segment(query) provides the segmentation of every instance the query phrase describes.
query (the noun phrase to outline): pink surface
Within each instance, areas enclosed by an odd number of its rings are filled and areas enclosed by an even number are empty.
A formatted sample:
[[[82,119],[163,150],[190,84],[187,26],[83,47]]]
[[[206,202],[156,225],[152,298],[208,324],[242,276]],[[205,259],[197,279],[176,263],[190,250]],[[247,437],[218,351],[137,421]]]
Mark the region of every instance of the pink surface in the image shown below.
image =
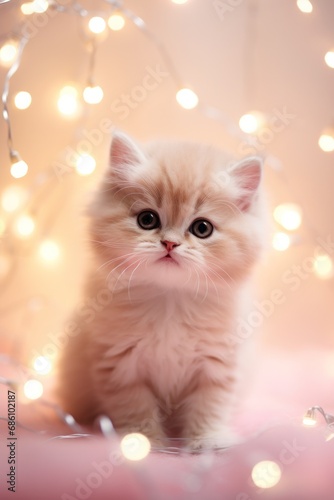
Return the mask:
[[[153,452],[145,459],[139,462],[129,462],[120,453],[118,440],[98,437],[49,439],[56,436],[68,434],[69,430],[55,419],[53,412],[48,412],[38,403],[27,405],[19,402],[17,406],[17,420],[31,430],[18,426],[16,432],[16,494],[7,490],[6,477],[8,470],[8,433],[7,420],[0,420],[0,498],[33,499],[116,499],[161,500],[165,499],[252,500],[259,498],[278,500],[334,500],[334,441],[325,441],[328,430],[322,418],[314,429],[301,426],[301,419],[308,407],[319,404],[329,413],[333,412],[329,404],[332,397],[333,375],[330,371],[330,360],[327,353],[318,351],[292,355],[267,355],[254,381],[253,390],[244,405],[236,424],[245,437],[245,442],[223,452],[197,455],[170,455],[160,452]],[[252,467],[262,460],[271,460],[279,465],[282,475],[277,485],[267,489],[256,487],[251,477]],[[7,417],[7,387],[0,383],[1,417]],[[13,378],[15,370],[4,365],[0,367],[0,375]],[[40,431],[48,429],[46,434],[34,434],[31,429]]]

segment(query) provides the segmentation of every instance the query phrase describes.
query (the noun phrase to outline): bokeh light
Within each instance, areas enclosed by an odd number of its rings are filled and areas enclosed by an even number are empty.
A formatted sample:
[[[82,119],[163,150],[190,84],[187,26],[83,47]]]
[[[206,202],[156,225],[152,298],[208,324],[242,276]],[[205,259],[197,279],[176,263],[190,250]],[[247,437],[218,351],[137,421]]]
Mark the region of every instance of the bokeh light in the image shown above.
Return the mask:
[[[142,460],[149,454],[151,446],[149,441],[147,437],[142,434],[138,433],[132,433],[123,437],[121,444],[121,450],[125,458],[131,461],[137,461]]]
[[[198,104],[199,100],[197,95],[195,92],[188,88],[183,88],[178,91],[176,95],[176,99],[180,106],[187,110],[194,109]]]
[[[24,385],[23,390],[24,394],[28,399],[33,400],[39,399],[43,394],[43,386],[41,382],[37,380],[33,379],[29,379]]]
[[[282,473],[280,467],[275,461],[266,460],[258,463],[253,467],[251,475],[253,481],[256,486],[263,489],[271,488],[278,484],[281,478]]]

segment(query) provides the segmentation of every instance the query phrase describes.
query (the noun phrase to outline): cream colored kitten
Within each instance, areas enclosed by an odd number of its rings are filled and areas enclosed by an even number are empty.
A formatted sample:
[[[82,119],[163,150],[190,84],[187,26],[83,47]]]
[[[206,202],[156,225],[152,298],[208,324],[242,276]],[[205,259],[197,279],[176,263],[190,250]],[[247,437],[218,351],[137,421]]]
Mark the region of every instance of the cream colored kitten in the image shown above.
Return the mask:
[[[261,251],[263,228],[263,208],[260,188],[261,162],[260,158],[249,158],[233,164],[223,153],[212,148],[190,143],[153,143],[142,149],[126,136],[117,132],[112,142],[109,166],[89,211],[91,219],[91,237],[97,261],[94,271],[87,279],[86,297],[95,298],[107,287],[113,296],[107,305],[99,307],[93,320],[89,322],[79,313],[74,319],[77,330],[71,337],[60,364],[60,396],[63,407],[81,423],[91,423],[97,415],[107,414],[120,434],[139,430],[156,443],[166,443],[166,436],[182,437],[187,446],[194,449],[228,444],[231,439],[229,423],[237,392],[237,381],[243,369],[239,360],[244,343],[233,341],[236,331],[236,323],[241,314],[250,273]]]

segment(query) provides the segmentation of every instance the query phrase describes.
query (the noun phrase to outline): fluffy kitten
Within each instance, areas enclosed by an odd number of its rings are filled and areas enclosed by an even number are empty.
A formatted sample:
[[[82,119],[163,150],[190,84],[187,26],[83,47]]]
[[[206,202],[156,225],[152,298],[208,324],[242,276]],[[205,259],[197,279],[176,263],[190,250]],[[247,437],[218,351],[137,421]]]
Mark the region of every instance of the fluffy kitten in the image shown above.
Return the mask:
[[[120,434],[136,431],[146,434],[153,442],[163,444],[167,436],[182,437],[190,448],[224,445],[230,440],[228,425],[236,394],[236,383],[242,368],[238,360],[245,343],[235,340],[237,319],[241,314],[247,282],[262,245],[263,213],[261,190],[261,159],[252,157],[233,164],[221,151],[191,143],[153,143],[144,148],[140,147],[124,134],[116,133],[111,144],[110,164],[89,211],[91,236],[98,265],[87,281],[86,296],[95,299],[108,288],[111,299],[107,304],[96,308],[96,314],[89,322],[79,312],[74,319],[76,328],[72,334],[60,364],[60,394],[62,406],[81,423],[91,423],[97,415],[107,414]]]

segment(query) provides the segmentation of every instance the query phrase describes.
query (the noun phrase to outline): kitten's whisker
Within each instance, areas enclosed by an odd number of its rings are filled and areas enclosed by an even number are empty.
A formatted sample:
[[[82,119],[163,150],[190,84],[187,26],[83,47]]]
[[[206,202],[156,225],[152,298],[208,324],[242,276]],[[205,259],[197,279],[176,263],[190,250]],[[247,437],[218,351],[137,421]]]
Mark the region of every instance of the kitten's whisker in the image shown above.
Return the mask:
[[[138,268],[144,261],[144,260],[148,260],[141,257],[139,260],[139,262],[135,268],[131,273],[128,283],[128,297],[130,302],[132,302],[130,290],[131,285],[131,281],[133,276],[135,272]],[[137,260],[136,262],[138,262]]]
[[[102,269],[104,267],[111,264],[116,261],[122,259],[129,257],[131,257],[133,255],[137,255],[137,253],[135,252],[130,252],[132,253],[125,254],[121,256],[117,257],[114,258],[107,261],[100,266],[97,270],[98,271]]]
[[[111,275],[121,266],[131,259],[131,256],[130,256],[125,259],[118,265],[108,273],[106,280],[108,282]],[[127,270],[129,266],[127,266],[121,273],[117,278],[114,286],[112,292],[113,293],[119,280],[120,280],[125,271]],[[130,265],[131,267],[131,264]]]

